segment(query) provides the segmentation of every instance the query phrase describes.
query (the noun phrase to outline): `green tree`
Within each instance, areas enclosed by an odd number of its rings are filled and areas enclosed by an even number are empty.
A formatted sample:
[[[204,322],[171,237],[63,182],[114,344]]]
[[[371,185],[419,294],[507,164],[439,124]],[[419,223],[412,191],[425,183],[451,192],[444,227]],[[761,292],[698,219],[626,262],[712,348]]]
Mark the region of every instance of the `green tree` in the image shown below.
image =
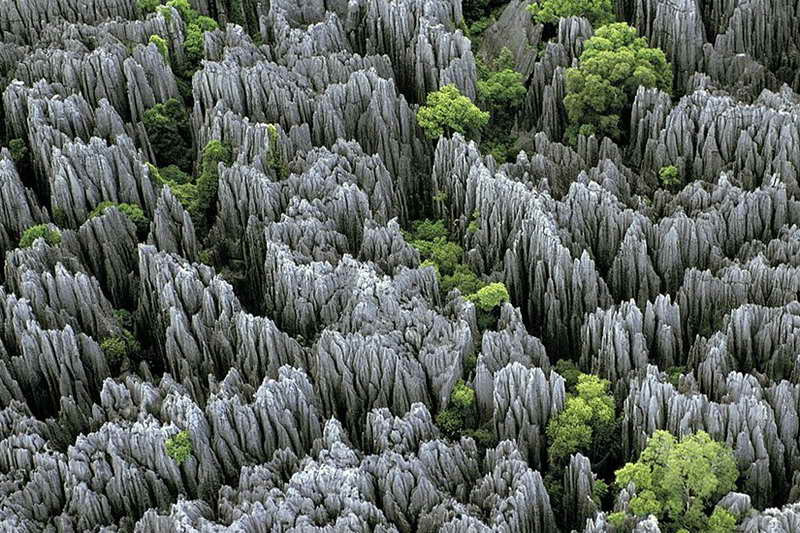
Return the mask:
[[[588,135],[597,134],[620,140],[622,133],[620,122],[622,114],[629,108],[639,86],[656,87],[664,91],[669,91],[672,83],[671,67],[660,49],[648,47],[646,39],[638,36],[637,30],[624,23],[614,23],[599,28],[593,37],[585,42],[578,66],[567,70],[566,79],[567,94],[564,103],[570,124],[567,131],[567,139],[572,143],[576,142],[578,134]]]
[[[667,188],[673,188],[681,184],[681,178],[678,169],[674,166],[671,165],[662,167],[659,171],[659,178],[663,186]]]
[[[561,359],[555,363],[555,371],[564,378],[566,391],[573,392],[578,383],[579,378],[582,374],[573,361],[566,359]]]
[[[104,353],[109,364],[114,371],[117,371],[124,360],[138,356],[141,350],[140,344],[130,331],[123,329],[121,334],[106,338],[101,342],[100,346]]]
[[[190,67],[193,71],[197,67],[204,56],[204,51],[203,36],[206,31],[212,31],[217,29],[218,25],[216,21],[206,16],[198,16],[194,21],[188,25],[186,37],[184,43]]]
[[[435,220],[426,219],[422,220],[417,220],[412,222],[412,227],[411,240],[422,240],[433,241],[439,238],[447,239],[448,233],[443,220]]]
[[[503,283],[493,283],[482,286],[477,292],[468,295],[466,298],[474,303],[477,309],[477,324],[481,331],[496,329],[500,314],[500,308],[501,304],[508,302],[510,298],[507,289]]]
[[[143,114],[143,122],[158,163],[163,166],[174,164],[186,171],[190,171],[192,166],[191,151],[191,141],[188,115],[182,103],[176,99],[172,98],[149,109]]]
[[[506,286],[502,283],[497,282],[489,284],[481,288],[475,293],[468,296],[469,300],[475,303],[478,309],[488,312],[494,310],[502,304],[509,301],[509,294]]]
[[[166,40],[159,35],[155,34],[150,36],[148,43],[151,44],[155,44],[155,45],[164,59],[165,61],[169,62],[169,53],[168,46]]]
[[[24,161],[27,159],[29,152],[27,145],[24,140],[18,138],[14,138],[9,141],[9,149],[12,159],[15,163],[19,163]]]
[[[147,14],[155,12],[160,4],[160,0],[137,0],[137,5],[142,12],[142,13]]]
[[[528,91],[522,81],[522,74],[510,68],[505,69],[491,73],[484,79],[477,81],[479,100],[495,115],[510,115],[522,103]]]
[[[579,374],[576,388],[577,394],[568,396],[564,410],[550,420],[546,429],[549,445],[549,456],[551,461],[562,464],[572,453],[581,452],[594,460],[601,459],[608,451],[609,438],[613,435],[615,423],[615,410],[614,399],[608,392],[609,382],[593,375]]]
[[[111,207],[115,207],[132,222],[136,225],[137,230],[137,234],[141,239],[146,235],[149,230],[150,221],[145,215],[142,209],[139,205],[126,203],[116,203],[108,201],[104,201],[97,205],[89,214],[88,219],[94,218],[103,214],[105,210]]]
[[[413,240],[409,244],[418,250],[423,260],[430,260],[437,266],[438,272],[442,275],[451,275],[460,263],[463,255],[463,248],[457,244],[440,237],[438,237],[431,241],[427,240]]]
[[[49,245],[54,246],[60,244],[61,240],[61,235],[60,231],[51,228],[46,224],[41,224],[30,227],[23,232],[19,244],[19,248],[28,248],[39,238],[43,238]]]
[[[193,448],[191,438],[188,431],[183,430],[167,439],[165,443],[165,447],[167,455],[179,464],[186,460],[191,455]]]
[[[190,210],[194,222],[201,233],[208,227],[208,223],[213,220],[216,214],[216,205],[218,186],[218,167],[219,163],[231,164],[231,152],[229,147],[217,140],[211,140],[203,150],[201,162],[201,172],[196,183],[196,195],[195,200]]]
[[[462,295],[469,295],[478,292],[481,288],[485,286],[485,283],[479,279],[472,269],[467,265],[460,263],[455,266],[452,274],[444,275],[441,281],[441,290],[443,294],[448,294],[452,289],[458,288]]]
[[[559,18],[565,18],[575,16],[585,17],[596,27],[613,22],[615,18],[614,13],[614,5],[612,0],[542,0],[531,4],[527,7],[537,23],[556,23]]]
[[[428,94],[425,106],[420,107],[417,113],[417,120],[420,126],[425,132],[427,136],[434,139],[446,134],[458,133],[465,134],[476,132],[489,122],[489,113],[481,111],[469,98],[461,94],[458,88],[453,85],[447,85],[438,90]]]
[[[729,511],[721,507],[716,507],[713,512],[708,521],[707,533],[735,533],[737,518]]]
[[[166,3],[166,6],[176,9],[185,23],[189,24],[195,21],[195,20],[200,14],[192,8],[188,0],[171,0]]]
[[[665,525],[673,530],[684,528],[690,531],[729,531],[730,519],[724,510],[715,511],[710,521],[707,511],[724,495],[734,489],[738,473],[733,453],[724,443],[716,442],[703,430],[685,437],[679,442],[667,431],[656,431],[650,438],[647,445],[636,462],[627,464],[616,472],[616,483],[620,488],[632,483],[636,486],[636,496],[629,502],[632,513],[641,516],[652,514],[658,517]]]

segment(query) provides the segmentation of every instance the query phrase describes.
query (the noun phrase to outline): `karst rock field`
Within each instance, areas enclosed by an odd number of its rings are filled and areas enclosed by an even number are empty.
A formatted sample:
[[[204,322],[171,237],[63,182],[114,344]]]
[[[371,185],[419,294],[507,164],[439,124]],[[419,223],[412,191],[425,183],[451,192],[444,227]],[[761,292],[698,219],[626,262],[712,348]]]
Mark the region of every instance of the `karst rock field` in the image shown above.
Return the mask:
[[[0,532],[483,533],[800,533],[800,0],[0,0],[0,483]]]

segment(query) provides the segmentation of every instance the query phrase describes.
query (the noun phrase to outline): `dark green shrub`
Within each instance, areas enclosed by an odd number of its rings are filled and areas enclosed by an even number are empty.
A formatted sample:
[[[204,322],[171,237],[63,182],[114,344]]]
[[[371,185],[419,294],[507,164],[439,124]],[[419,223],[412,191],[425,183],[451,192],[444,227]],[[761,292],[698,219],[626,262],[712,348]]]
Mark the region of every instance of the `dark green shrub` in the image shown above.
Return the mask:
[[[160,0],[137,0],[137,5],[140,10],[145,14],[154,13],[160,5]]]
[[[111,207],[115,207],[132,222],[136,225],[137,231],[137,235],[141,238],[146,235],[149,230],[150,221],[145,215],[141,207],[135,204],[123,203],[115,203],[108,201],[104,201],[97,205],[89,214],[88,219],[94,218],[103,214],[105,210]]]
[[[54,246],[60,244],[61,240],[61,235],[60,231],[51,228],[45,224],[40,224],[29,228],[24,231],[20,240],[19,245],[20,248],[27,248],[31,246],[37,238],[43,238],[49,245]]]
[[[167,439],[165,443],[165,447],[167,455],[179,464],[183,462],[191,456],[193,449],[191,438],[188,431],[183,430]]]
[[[104,339],[100,345],[111,368],[116,371],[125,359],[138,357],[142,347],[130,331],[123,329],[121,334]]]
[[[159,166],[176,165],[184,171],[191,171],[192,166],[191,151],[191,141],[188,115],[181,102],[173,98],[162,104],[158,104],[144,113],[143,118],[143,123]]]
[[[231,152],[229,147],[216,139],[208,143],[203,151],[201,163],[201,173],[196,182],[196,199],[190,211],[195,224],[202,233],[216,215],[216,205],[218,186],[218,163],[231,164]]]
[[[681,177],[678,169],[674,166],[671,165],[663,167],[659,170],[659,178],[664,187],[669,188],[674,188],[681,184]]]
[[[595,28],[615,21],[613,0],[540,0],[542,1],[531,3],[528,8],[537,23],[557,23],[559,18],[578,17],[583,17],[588,19]]]
[[[450,400],[447,408],[440,412],[436,417],[436,424],[447,437],[453,439],[459,439],[466,429],[474,428],[474,423],[476,419],[475,406],[475,393],[473,389],[465,384],[463,381],[458,381],[450,395]]]

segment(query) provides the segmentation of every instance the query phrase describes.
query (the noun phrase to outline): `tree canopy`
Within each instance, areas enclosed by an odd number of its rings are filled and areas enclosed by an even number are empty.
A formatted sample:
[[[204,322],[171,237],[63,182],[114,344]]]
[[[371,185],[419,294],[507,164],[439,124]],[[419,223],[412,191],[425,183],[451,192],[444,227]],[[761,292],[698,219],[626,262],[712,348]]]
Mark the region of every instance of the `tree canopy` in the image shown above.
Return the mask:
[[[455,85],[446,85],[439,90],[429,93],[426,100],[426,105],[421,107],[417,113],[417,121],[428,137],[434,139],[446,134],[458,133],[465,134],[475,132],[488,123],[490,114],[480,110],[468,97],[463,95]]]
[[[561,462],[576,452],[580,452],[593,459],[598,459],[610,449],[608,440],[613,435],[615,415],[615,406],[613,397],[608,393],[609,381],[587,374],[578,374],[576,389],[578,394],[568,396],[564,409],[549,422],[546,431],[549,443],[549,459],[554,462]]]
[[[639,87],[656,88],[669,92],[672,82],[671,67],[661,49],[649,47],[645,38],[639,37],[636,29],[624,23],[614,23],[599,28],[593,37],[585,42],[578,66],[567,70],[566,79],[567,94],[564,101],[570,125],[567,131],[568,140],[574,143],[578,134],[588,135],[596,134],[618,139],[622,136],[621,117],[631,104]]]
[[[614,4],[612,0],[544,0],[532,3],[527,7],[537,23],[555,23],[560,18],[576,16],[587,18],[595,27],[613,22],[615,18],[614,13]]]
[[[39,238],[43,238],[48,244],[53,246],[61,243],[61,234],[57,229],[52,229],[46,224],[41,224],[30,227],[23,232],[19,244],[19,248],[28,248]]]
[[[723,528],[731,522],[722,510],[712,514],[713,520],[708,516],[709,508],[735,487],[738,472],[733,453],[724,443],[716,442],[703,430],[685,437],[678,442],[674,436],[665,431],[655,431],[637,462],[627,464],[616,472],[616,482],[619,487],[626,487],[630,482],[636,486],[636,495],[630,502],[630,510],[638,516],[655,515],[674,531],[681,529],[692,531],[727,531]]]

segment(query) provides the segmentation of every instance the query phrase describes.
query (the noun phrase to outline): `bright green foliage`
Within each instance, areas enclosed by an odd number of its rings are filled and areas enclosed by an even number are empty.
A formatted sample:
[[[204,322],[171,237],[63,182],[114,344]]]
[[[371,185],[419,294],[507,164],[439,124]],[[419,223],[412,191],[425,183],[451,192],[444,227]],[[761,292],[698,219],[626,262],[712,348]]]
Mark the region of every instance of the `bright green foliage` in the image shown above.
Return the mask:
[[[425,219],[412,222],[412,240],[424,240],[433,241],[439,238],[445,239],[449,236],[443,220],[435,220]]]
[[[476,304],[476,307],[481,310],[487,312],[491,311],[500,306],[501,304],[509,301],[509,293],[504,283],[496,282],[487,285],[481,288],[475,293],[469,295],[468,299]]]
[[[122,334],[106,338],[102,341],[100,346],[104,353],[110,366],[114,369],[118,369],[123,360],[127,358],[136,356],[140,351],[141,347],[139,343],[130,331],[123,329]]]
[[[467,295],[475,293],[481,289],[486,284],[479,279],[471,268],[463,263],[460,263],[455,266],[453,273],[443,277],[441,283],[441,289],[444,294],[449,293],[452,289],[458,288],[462,295]]]
[[[183,184],[191,182],[191,177],[185,172],[175,165],[170,165],[159,170],[160,175],[164,182],[171,184]]]
[[[592,489],[592,498],[595,504],[600,508],[602,508],[602,503],[604,499],[607,495],[609,490],[608,484],[603,480],[598,478],[594,481]]]
[[[638,36],[637,30],[624,23],[614,23],[599,28],[593,37],[585,42],[578,67],[567,69],[566,80],[567,95],[564,102],[570,124],[567,133],[568,141],[575,143],[578,134],[589,135],[594,134],[608,136],[618,140],[621,136],[620,117],[625,109],[629,107],[639,86],[656,87],[664,91],[669,91],[672,83],[672,72],[663,52],[656,48],[649,48],[646,39]]]
[[[436,417],[436,422],[442,432],[450,438],[455,439],[459,438],[467,427],[476,419],[475,406],[475,393],[473,389],[460,380],[456,384],[451,394],[449,403],[447,408],[440,412]]]
[[[430,260],[437,265],[439,273],[443,275],[451,275],[455,270],[456,266],[460,263],[463,253],[463,248],[457,244],[446,240],[445,238],[439,237],[431,241],[425,240],[413,240],[408,244],[417,249],[424,260]]]
[[[169,52],[166,40],[159,35],[155,34],[150,36],[149,40],[149,44],[155,44],[165,61],[169,62]]]
[[[229,147],[216,139],[208,143],[203,150],[201,162],[201,173],[196,182],[196,197],[190,212],[196,225],[201,233],[207,226],[207,221],[213,220],[215,215],[218,186],[218,163],[231,164],[231,152]]]
[[[659,178],[664,187],[671,188],[681,184],[681,178],[678,169],[673,165],[662,167],[659,171]]]
[[[191,181],[189,176],[173,164],[160,170],[154,166],[148,163],[148,167],[153,180],[162,185],[166,185],[170,187],[172,193],[178,200],[186,210],[190,210],[196,202],[197,194],[197,186]]]
[[[665,372],[666,372],[668,381],[675,387],[678,387],[681,375],[687,373],[687,368],[684,366],[676,366],[668,368]]]
[[[104,201],[97,205],[89,214],[88,219],[94,218],[103,214],[105,210],[111,207],[116,207],[119,211],[130,219],[137,227],[137,234],[140,236],[147,233],[150,221],[145,215],[141,207],[135,204],[123,203],[118,204],[108,201]]]
[[[510,113],[522,103],[525,97],[527,90],[522,81],[522,74],[510,68],[506,68],[492,73],[485,79],[478,81],[478,93],[481,101],[493,114],[500,113]]]
[[[475,132],[488,123],[490,113],[481,111],[469,98],[465,96],[453,85],[447,85],[438,90],[428,94],[425,106],[420,107],[417,113],[417,121],[428,137],[435,139],[446,134]]]
[[[555,363],[555,371],[564,378],[566,391],[574,392],[579,380],[581,373],[573,361],[566,359],[561,359]]]
[[[186,50],[188,59],[192,67],[197,66],[203,57],[204,51],[203,36],[206,31],[213,31],[219,27],[216,21],[206,16],[197,16],[194,22],[188,24],[184,46]]]
[[[43,238],[49,245],[54,246],[60,244],[61,240],[61,233],[57,230],[51,229],[45,224],[41,224],[30,227],[24,231],[20,240],[19,245],[20,248],[27,248],[31,246],[37,238]]]
[[[160,4],[160,0],[137,0],[137,5],[141,11],[145,14],[154,13]]]
[[[716,507],[713,512],[708,521],[707,533],[735,533],[737,519],[731,512],[721,507]]]
[[[159,165],[164,166],[173,164],[187,171],[191,170],[191,139],[188,135],[190,130],[188,116],[181,102],[173,98],[162,104],[158,104],[146,111],[143,117],[143,122]]]
[[[705,531],[713,526],[724,532],[730,521],[723,511],[717,512],[712,525],[707,514],[708,508],[716,502],[725,494],[734,488],[738,473],[733,453],[724,443],[716,442],[706,433],[702,431],[684,438],[679,442],[667,431],[656,431],[651,437],[637,462],[627,464],[616,472],[616,482],[618,486],[627,486],[630,482],[636,485],[636,497],[631,500],[630,509],[637,515],[654,514],[665,524],[674,529],[685,528],[691,531]]]
[[[27,146],[24,140],[17,138],[10,140],[8,145],[12,159],[15,163],[19,163],[25,160],[28,156],[29,151]]]
[[[614,13],[614,5],[612,0],[543,0],[530,4],[528,8],[537,23],[557,23],[559,18],[563,18],[575,16],[585,17],[596,27],[613,22],[615,18]]]
[[[199,15],[191,6],[188,0],[171,0],[166,3],[166,6],[175,8],[186,23],[189,24],[195,21],[195,20]]]
[[[166,440],[165,447],[167,455],[179,464],[186,460],[191,454],[193,449],[191,439],[189,433],[186,431],[182,431]]]
[[[576,388],[578,394],[568,396],[564,410],[554,417],[548,424],[546,432],[550,444],[549,453],[551,461],[560,462],[566,459],[573,453],[580,452],[596,460],[601,452],[605,453],[606,439],[613,433],[615,413],[614,399],[608,392],[609,382],[592,375],[580,374]]]

